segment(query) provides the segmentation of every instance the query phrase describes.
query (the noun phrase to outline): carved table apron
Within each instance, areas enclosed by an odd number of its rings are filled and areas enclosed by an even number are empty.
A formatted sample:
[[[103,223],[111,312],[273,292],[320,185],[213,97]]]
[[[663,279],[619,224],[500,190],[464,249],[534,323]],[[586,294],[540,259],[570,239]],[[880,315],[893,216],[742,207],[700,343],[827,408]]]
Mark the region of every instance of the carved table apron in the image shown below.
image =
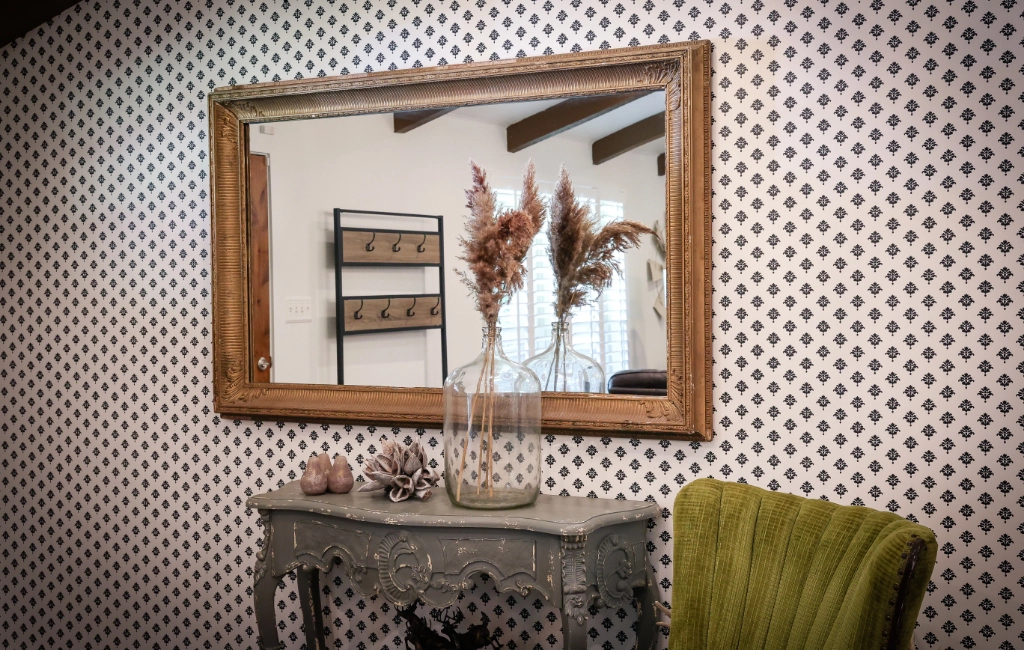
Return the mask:
[[[535,504],[522,508],[492,511],[471,510],[453,506],[443,486],[435,489],[431,500],[393,503],[380,493],[357,493],[359,482],[350,494],[303,495],[296,480],[276,491],[251,497],[246,505],[259,511],[265,530],[264,545],[256,555],[254,595],[260,647],[266,650],[285,648],[278,637],[275,609],[275,590],[285,574],[296,569],[308,649],[326,650],[318,574],[329,570],[337,557],[355,589],[368,596],[378,594],[400,607],[419,599],[436,608],[452,604],[478,573],[491,575],[499,591],[537,592],[561,611],[564,647],[573,650],[586,648],[588,608],[592,603],[619,608],[635,598],[639,609],[637,649],[653,649],[656,637],[654,603],[658,593],[646,550],[646,523],[661,511],[656,505],[644,502],[541,495]]]

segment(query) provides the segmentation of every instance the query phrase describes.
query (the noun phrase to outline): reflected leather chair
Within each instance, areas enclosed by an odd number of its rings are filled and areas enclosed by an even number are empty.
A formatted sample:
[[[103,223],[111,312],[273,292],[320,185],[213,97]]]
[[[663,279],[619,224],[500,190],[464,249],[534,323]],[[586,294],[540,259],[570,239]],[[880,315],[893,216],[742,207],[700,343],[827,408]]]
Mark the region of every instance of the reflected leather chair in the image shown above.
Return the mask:
[[[669,650],[741,650],[753,648],[768,650],[905,650],[910,647],[917,617],[935,561],[937,547],[933,531],[891,513],[803,498],[736,483],[701,478],[681,489],[674,504],[674,569]]]
[[[611,375],[608,380],[608,394],[667,396],[667,374],[665,370],[639,369],[632,370],[622,370]]]

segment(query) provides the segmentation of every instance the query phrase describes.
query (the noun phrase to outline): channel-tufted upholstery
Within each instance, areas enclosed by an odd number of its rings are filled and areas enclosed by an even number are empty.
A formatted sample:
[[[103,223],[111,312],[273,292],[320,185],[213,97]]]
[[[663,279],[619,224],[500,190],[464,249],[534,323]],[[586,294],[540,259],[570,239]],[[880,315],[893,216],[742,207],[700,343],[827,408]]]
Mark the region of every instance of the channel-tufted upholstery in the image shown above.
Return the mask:
[[[701,478],[681,489],[674,506],[675,544],[669,650],[906,650],[910,645],[915,623],[935,561],[937,547],[932,530],[892,514],[863,507],[845,506],[769,491],[743,484]]]

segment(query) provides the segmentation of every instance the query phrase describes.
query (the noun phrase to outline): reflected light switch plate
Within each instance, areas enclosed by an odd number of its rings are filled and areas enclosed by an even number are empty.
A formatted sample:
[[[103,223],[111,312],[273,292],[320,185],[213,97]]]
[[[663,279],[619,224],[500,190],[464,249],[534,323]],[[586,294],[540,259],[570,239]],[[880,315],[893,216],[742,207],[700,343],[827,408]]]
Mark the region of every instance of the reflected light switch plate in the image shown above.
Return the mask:
[[[285,323],[299,323],[312,322],[312,299],[309,297],[297,297],[295,298],[287,298],[285,301]]]

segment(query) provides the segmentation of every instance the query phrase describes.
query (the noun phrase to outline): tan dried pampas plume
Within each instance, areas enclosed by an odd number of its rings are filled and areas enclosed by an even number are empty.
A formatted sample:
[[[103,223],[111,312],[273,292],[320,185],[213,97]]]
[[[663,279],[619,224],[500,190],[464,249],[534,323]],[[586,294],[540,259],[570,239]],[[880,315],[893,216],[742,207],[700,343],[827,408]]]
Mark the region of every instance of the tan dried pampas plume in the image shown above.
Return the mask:
[[[468,264],[468,271],[457,271],[465,285],[471,290],[476,306],[490,327],[496,323],[501,305],[516,291],[523,287],[525,272],[524,259],[535,236],[544,224],[545,207],[539,196],[533,162],[529,162],[524,172],[522,197],[517,209],[504,211],[496,215],[496,197],[487,180],[485,171],[473,161],[470,161],[473,183],[471,189],[467,190],[467,207],[471,210],[466,222],[466,235],[459,238],[464,252],[459,258]]]
[[[591,215],[589,206],[576,198],[568,173],[563,166],[551,200],[549,230],[549,255],[556,283],[555,316],[557,320],[566,320],[573,310],[586,304],[591,300],[591,291],[595,297],[610,285],[615,275],[622,273],[615,254],[638,245],[643,234],[654,233],[651,228],[638,222],[627,220],[617,220],[600,227],[596,218]]]

